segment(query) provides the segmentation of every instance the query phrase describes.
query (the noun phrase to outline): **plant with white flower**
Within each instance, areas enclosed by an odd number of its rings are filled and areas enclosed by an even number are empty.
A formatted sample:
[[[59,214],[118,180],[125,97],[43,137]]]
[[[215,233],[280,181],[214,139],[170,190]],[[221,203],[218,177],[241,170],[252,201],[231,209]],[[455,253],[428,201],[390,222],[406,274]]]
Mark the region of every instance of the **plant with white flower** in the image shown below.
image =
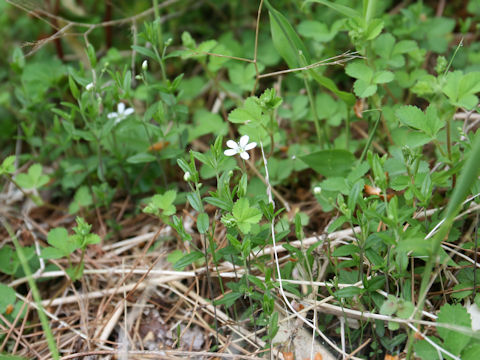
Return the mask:
[[[232,140],[228,140],[226,144],[230,149],[225,150],[224,153],[227,156],[233,156],[237,154],[239,154],[242,159],[247,160],[250,158],[249,154],[246,152],[256,147],[256,142],[249,143],[249,136],[247,135],[243,135],[240,139],[239,143],[236,142]]]
[[[117,105],[117,112],[112,112],[107,115],[108,119],[115,119],[115,124],[117,124],[124,120],[127,117],[133,113],[134,113],[134,109],[132,108],[125,108],[125,104],[121,102]]]
[[[321,187],[319,186],[315,186],[313,189],[313,191],[315,195],[319,195],[322,191]]]
[[[88,91],[90,91],[94,89],[94,84],[91,82],[85,86],[85,89]]]
[[[143,71],[147,71],[148,67],[148,62],[149,61],[145,60],[143,61],[141,66]]]

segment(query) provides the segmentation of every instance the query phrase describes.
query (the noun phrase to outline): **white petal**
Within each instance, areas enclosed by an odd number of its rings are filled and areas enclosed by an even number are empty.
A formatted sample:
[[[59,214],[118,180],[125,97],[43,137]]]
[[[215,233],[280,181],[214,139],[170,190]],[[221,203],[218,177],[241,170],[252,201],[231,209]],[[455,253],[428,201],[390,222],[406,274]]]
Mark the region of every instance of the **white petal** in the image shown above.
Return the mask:
[[[240,153],[240,155],[244,160],[248,160],[250,157],[248,153],[244,151],[245,152]]]
[[[121,114],[124,112],[125,108],[125,104],[122,102],[120,102],[117,106],[117,111],[120,115]]]
[[[133,113],[134,113],[134,109],[132,108],[128,108],[124,111],[124,115],[127,116]]]
[[[117,118],[118,116],[119,115],[115,112],[111,112],[113,113],[109,113],[107,116],[108,119]]]
[[[237,150],[235,149],[228,149],[224,151],[224,154],[227,156],[233,156],[237,154]]]
[[[240,147],[244,148],[248,143],[249,139],[249,136],[247,135],[243,135],[240,139],[239,143]]]
[[[226,143],[227,146],[233,149],[238,149],[238,145],[235,141],[231,140],[228,140]]]
[[[255,142],[254,142],[247,144],[244,148],[244,150],[250,150],[256,147],[257,143]]]

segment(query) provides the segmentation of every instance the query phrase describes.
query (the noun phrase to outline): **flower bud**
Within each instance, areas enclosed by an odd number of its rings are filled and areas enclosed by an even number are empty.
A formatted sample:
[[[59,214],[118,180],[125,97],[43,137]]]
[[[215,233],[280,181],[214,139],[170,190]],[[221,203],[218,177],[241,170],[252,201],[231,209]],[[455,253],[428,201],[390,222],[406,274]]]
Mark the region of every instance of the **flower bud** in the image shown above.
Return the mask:
[[[192,177],[190,172],[187,171],[184,175],[184,177],[183,177],[186,182],[187,180],[187,182],[191,180]]]
[[[90,91],[94,89],[94,85],[91,81],[90,83],[86,85],[85,89],[88,91]]]
[[[148,67],[148,61],[146,60],[145,59],[142,63],[142,69],[143,71],[147,71]]]
[[[319,195],[320,194],[322,190],[320,186],[315,186],[313,190],[313,191],[315,195]]]

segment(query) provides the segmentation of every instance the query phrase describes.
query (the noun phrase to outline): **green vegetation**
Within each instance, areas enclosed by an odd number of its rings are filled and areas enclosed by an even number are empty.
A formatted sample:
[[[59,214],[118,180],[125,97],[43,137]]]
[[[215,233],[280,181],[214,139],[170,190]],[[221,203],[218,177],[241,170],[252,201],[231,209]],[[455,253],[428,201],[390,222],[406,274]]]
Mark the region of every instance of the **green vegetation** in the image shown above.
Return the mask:
[[[159,356],[225,355],[298,357],[312,344],[293,345],[297,333],[302,327],[325,346],[323,357],[375,359],[452,359],[475,360],[480,358],[480,300],[477,252],[480,170],[479,100],[480,86],[480,2],[343,0],[177,1],[6,1],[0,4],[3,56],[0,60],[0,221],[0,359],[136,354],[141,357],[148,350]],[[277,340],[280,332],[288,334],[290,341]]]

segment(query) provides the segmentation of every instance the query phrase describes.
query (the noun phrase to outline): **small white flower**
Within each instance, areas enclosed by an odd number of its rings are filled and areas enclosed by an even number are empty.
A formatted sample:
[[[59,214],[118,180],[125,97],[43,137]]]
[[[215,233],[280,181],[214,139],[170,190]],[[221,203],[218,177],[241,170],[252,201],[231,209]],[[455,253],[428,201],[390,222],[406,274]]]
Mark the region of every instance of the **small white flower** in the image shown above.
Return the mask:
[[[184,179],[185,181],[189,181],[191,179],[191,175],[190,172],[187,171],[184,175]]]
[[[119,123],[134,112],[134,108],[125,108],[125,104],[121,102],[117,105],[117,112],[112,112],[107,115],[108,119],[115,119],[115,124]]]
[[[148,69],[148,61],[146,60],[145,59],[142,63],[142,70],[145,71]]]
[[[87,91],[90,91],[94,89],[94,85],[91,81],[91,83],[87,84],[85,88]]]
[[[256,147],[256,142],[248,143],[249,141],[249,135],[245,135],[240,138],[240,139],[239,143],[236,143],[236,142],[232,140],[228,140],[226,144],[230,149],[225,150],[224,153],[227,156],[233,156],[237,154],[239,154],[243,160],[248,160],[250,156],[247,152],[247,151],[252,149]]]
[[[320,194],[322,190],[320,186],[315,186],[313,190],[313,191],[315,195],[319,195]]]

